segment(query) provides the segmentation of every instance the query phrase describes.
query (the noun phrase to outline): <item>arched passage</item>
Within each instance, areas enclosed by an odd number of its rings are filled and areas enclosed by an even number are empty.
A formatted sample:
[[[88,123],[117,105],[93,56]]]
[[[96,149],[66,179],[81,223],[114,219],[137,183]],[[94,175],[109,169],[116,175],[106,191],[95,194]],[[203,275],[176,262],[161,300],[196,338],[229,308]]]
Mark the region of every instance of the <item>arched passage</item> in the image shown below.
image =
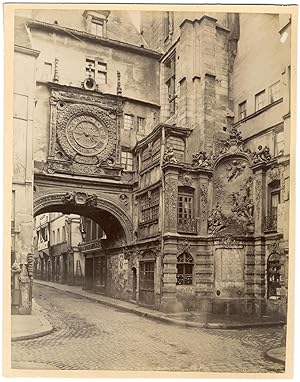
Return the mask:
[[[106,243],[108,247],[119,246],[124,246],[132,241],[132,223],[130,218],[125,211],[120,208],[116,203],[106,198],[100,197],[95,194],[91,195],[85,192],[71,192],[67,190],[63,192],[48,193],[44,195],[40,195],[34,199],[33,208],[34,216],[48,212],[61,212],[65,214],[69,214],[73,213],[90,218],[100,225],[106,233],[107,237]]]

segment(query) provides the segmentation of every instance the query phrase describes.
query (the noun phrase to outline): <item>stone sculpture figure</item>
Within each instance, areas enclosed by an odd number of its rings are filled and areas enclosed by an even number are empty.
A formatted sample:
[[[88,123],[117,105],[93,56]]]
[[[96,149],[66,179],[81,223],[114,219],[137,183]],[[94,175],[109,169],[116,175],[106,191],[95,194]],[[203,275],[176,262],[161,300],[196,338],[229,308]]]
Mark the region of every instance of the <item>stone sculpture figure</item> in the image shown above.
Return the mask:
[[[177,158],[176,158],[172,147],[168,147],[165,152],[163,158],[163,162],[166,163],[174,163],[174,164],[178,163]]]
[[[219,203],[217,203],[215,209],[213,209],[213,210],[208,217],[208,232],[209,234],[213,234],[218,232],[227,226],[226,221],[226,220],[224,216],[221,211],[221,207]]]

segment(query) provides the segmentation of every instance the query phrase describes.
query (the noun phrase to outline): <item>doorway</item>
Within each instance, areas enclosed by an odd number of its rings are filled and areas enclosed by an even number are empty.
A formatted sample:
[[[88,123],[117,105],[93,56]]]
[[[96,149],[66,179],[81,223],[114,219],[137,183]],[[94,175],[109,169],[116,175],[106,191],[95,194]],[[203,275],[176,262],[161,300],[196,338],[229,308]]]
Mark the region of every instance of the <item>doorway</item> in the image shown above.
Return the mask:
[[[132,282],[132,300],[135,301],[136,301],[137,284],[137,271],[135,267],[133,267],[132,270],[133,275]]]
[[[144,261],[140,262],[140,269],[139,276],[140,274],[139,285],[139,300],[141,304],[153,306],[154,304],[154,275],[155,261],[148,260],[150,261]]]

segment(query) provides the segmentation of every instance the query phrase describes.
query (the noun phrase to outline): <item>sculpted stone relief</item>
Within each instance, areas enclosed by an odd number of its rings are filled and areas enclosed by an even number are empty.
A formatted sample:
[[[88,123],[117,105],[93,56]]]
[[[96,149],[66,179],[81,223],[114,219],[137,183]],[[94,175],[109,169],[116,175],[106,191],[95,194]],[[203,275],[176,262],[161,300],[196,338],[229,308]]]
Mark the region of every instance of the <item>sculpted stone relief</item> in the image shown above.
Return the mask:
[[[201,210],[201,215],[202,221],[205,221],[207,212],[208,196],[208,187],[206,184],[202,184],[200,187],[200,192]]]
[[[166,195],[165,210],[165,215],[169,220],[169,225],[176,227],[177,223],[177,201],[178,187],[178,183],[177,179],[167,178],[166,181],[165,191]]]
[[[212,169],[215,164],[223,157],[225,157],[229,154],[237,154],[241,153],[245,157],[246,157],[251,165],[264,164],[268,163],[272,160],[269,147],[260,145],[255,152],[244,148],[244,143],[241,134],[236,127],[232,127],[229,133],[229,138],[225,141],[219,143],[219,151],[214,154],[210,154],[204,151],[201,151],[192,155],[192,166],[194,167],[206,169]],[[231,164],[229,171],[228,169],[228,174],[229,180],[236,176],[240,174],[244,167],[243,163],[236,162]]]
[[[219,163],[215,171],[213,182],[214,189],[213,194],[213,208],[208,217],[208,233],[212,235],[219,235],[223,236],[228,234],[243,235],[252,234],[254,231],[254,214],[253,191],[253,183],[252,172],[247,161],[241,158],[232,159],[228,158]]]

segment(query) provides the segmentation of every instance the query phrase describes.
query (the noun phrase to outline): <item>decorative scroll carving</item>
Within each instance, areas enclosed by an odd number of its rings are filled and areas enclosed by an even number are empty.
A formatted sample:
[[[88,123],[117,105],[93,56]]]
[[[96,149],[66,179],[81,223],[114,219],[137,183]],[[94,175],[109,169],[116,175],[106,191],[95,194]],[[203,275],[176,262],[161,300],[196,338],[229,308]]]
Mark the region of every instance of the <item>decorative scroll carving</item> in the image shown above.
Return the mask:
[[[187,173],[183,173],[180,177],[180,179],[183,185],[187,186],[192,187],[193,183],[192,177]]]
[[[178,163],[178,162],[177,158],[176,158],[172,147],[168,147],[165,152],[163,158],[163,163],[174,163],[174,164]]]
[[[258,150],[254,153],[250,150],[244,148],[244,143],[240,131],[238,131],[237,127],[233,126],[229,132],[229,138],[225,141],[219,142],[219,149],[218,153],[214,155],[210,155],[203,151],[193,154],[192,165],[194,167],[205,168],[209,169],[216,165],[217,161],[221,158],[227,155],[238,154],[242,154],[245,159],[248,159],[250,164],[253,165],[261,163],[267,163],[271,161],[270,149],[266,146],[258,146]],[[242,172],[244,164],[236,161],[234,164],[233,161],[231,167],[228,171],[228,181],[235,178]]]
[[[63,199],[64,203],[69,204],[85,205],[87,206],[96,207],[97,205],[97,195],[93,194],[92,195],[82,192],[76,192],[70,191],[65,194]]]
[[[85,92],[81,92],[69,90],[68,91],[64,90],[52,90],[51,94],[53,99],[57,101],[61,100],[71,102],[80,102],[80,104],[87,104],[96,105],[104,109],[110,110],[116,113],[122,112],[122,103],[120,100],[116,100],[100,94],[88,94]]]
[[[227,223],[226,218],[221,211],[221,205],[217,202],[215,209],[212,210],[208,217],[208,233],[210,234],[214,234],[220,231],[226,227]]]
[[[266,163],[272,160],[269,147],[267,146],[261,147],[263,146],[259,145],[257,151],[251,155],[253,164],[262,163]]]
[[[255,202],[257,214],[260,214],[260,206],[262,194],[262,181],[260,179],[256,179],[255,184]]]
[[[281,172],[279,167],[273,167],[268,173],[268,175],[270,182],[276,180],[281,180]]]
[[[208,188],[206,184],[202,184],[200,187],[200,194],[201,208],[201,212],[202,220],[205,221],[207,212],[208,196]]]
[[[166,200],[165,205],[165,215],[169,220],[169,224],[173,226],[176,226],[177,222],[176,220],[177,216],[177,198],[178,184],[177,179],[168,178],[166,179],[165,192],[165,196]]]
[[[190,253],[191,245],[186,239],[182,242],[178,243],[177,247],[178,251],[178,254],[184,253],[185,252]]]
[[[222,238],[222,241],[221,242],[223,247],[228,248],[232,248],[237,246],[238,244],[239,246],[239,242],[232,237],[232,235],[227,235],[226,237]]]

